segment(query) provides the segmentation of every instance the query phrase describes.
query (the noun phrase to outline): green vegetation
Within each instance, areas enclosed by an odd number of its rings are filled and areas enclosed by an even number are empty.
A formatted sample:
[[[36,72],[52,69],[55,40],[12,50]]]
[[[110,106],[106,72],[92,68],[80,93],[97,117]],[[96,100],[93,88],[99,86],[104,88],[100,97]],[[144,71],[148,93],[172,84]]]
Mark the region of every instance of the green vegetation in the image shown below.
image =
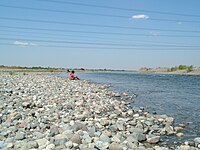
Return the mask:
[[[60,68],[44,67],[39,67],[41,66],[37,67],[30,67],[14,66],[8,66],[0,65],[0,69],[1,69],[0,71],[7,72],[9,72],[10,75],[13,75],[15,71],[16,72],[64,72],[65,70],[64,68]],[[25,73],[24,74],[25,76]]]
[[[193,66],[191,65],[192,66],[180,65],[178,66],[172,67],[167,70],[168,72],[172,72],[180,70],[187,70],[185,71],[189,72],[193,71]]]
[[[187,68],[187,72],[189,72],[193,71],[193,66],[192,65]]]
[[[60,68],[46,67],[40,67],[42,66],[36,67],[29,67],[13,66],[8,66],[0,65],[0,71],[3,72],[13,72],[10,74],[14,74],[14,72],[24,72],[24,74],[25,76],[27,72],[51,72],[49,73],[58,72],[64,72],[68,71],[64,68]],[[93,69],[77,68],[66,68],[70,71],[75,70],[77,72],[99,72],[97,71],[104,72],[121,71],[127,71],[125,70],[121,70],[105,69]]]
[[[178,69],[179,68],[175,66],[175,67],[170,68],[170,72],[177,71]]]
[[[185,65],[179,65],[178,69],[181,70],[186,70],[187,68],[187,66]]]

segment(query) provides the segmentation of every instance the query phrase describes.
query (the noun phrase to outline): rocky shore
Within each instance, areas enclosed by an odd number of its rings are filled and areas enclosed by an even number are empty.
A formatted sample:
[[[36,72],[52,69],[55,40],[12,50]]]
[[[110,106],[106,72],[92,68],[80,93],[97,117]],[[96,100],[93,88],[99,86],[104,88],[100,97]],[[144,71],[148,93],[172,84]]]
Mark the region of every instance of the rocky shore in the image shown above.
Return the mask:
[[[182,126],[173,127],[174,118],[164,115],[156,115],[150,114],[144,110],[139,108],[130,108],[127,101],[130,101],[132,97],[130,97],[126,94],[120,94],[108,90],[106,86],[93,84],[83,80],[75,81],[71,81],[65,78],[53,76],[49,74],[35,73],[30,73],[26,74],[20,73],[12,75],[5,73],[0,73],[0,149],[5,150],[71,150],[102,150],[106,149],[113,150],[168,150],[172,149],[181,150],[200,150],[200,137],[190,141],[186,141],[180,145],[168,145],[162,136],[184,136],[181,132],[185,128]]]

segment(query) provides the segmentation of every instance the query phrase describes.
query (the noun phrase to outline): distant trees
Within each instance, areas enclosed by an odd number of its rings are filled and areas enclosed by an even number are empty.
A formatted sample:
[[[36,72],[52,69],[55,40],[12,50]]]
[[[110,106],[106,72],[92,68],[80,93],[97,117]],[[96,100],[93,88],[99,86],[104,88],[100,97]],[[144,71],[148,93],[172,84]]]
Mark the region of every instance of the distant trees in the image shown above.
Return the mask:
[[[192,65],[187,68],[187,72],[189,72],[193,71],[193,66]]]
[[[187,67],[186,65],[179,65],[178,69],[180,70],[184,70],[188,68]]]
[[[0,69],[5,70],[14,70],[18,71],[33,72],[40,72],[38,71],[47,72],[57,72],[64,71],[64,69],[62,68],[46,67],[40,67],[42,66],[34,67],[29,67],[15,66],[8,66],[0,65]],[[11,74],[13,74],[12,72]]]
[[[17,66],[8,66],[0,65],[0,68],[7,69],[27,69],[27,67]]]
[[[191,65],[192,66],[180,65],[178,66],[172,67],[168,69],[168,72],[171,72],[179,70],[187,70],[185,71],[189,72],[193,71],[193,66]]]

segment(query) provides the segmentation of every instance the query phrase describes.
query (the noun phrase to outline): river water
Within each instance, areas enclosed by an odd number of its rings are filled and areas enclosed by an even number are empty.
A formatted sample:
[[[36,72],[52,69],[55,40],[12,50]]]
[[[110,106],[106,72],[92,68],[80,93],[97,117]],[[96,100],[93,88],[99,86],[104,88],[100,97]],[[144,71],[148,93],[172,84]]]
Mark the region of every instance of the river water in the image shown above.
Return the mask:
[[[176,75],[147,74],[132,72],[89,72],[85,73],[75,73],[82,79],[90,80],[89,81],[101,84],[106,84],[111,86],[110,89],[119,92],[126,92],[131,95],[135,94],[138,95],[131,106],[144,107],[145,110],[151,113],[166,114],[175,118],[175,126],[182,123],[186,123],[188,124],[185,128],[184,134],[186,135],[178,140],[194,139],[196,137],[200,136],[200,76]],[[67,77],[69,75],[63,74],[61,75]],[[171,137],[172,139],[177,137]]]

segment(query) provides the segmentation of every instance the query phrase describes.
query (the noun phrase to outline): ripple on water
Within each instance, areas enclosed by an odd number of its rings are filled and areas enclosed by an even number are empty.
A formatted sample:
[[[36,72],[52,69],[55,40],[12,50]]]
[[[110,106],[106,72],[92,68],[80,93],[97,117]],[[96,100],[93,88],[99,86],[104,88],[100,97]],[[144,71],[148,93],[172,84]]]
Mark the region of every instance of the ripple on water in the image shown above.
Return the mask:
[[[144,107],[147,111],[151,112],[155,112],[158,114],[166,114],[175,117],[175,125],[180,125],[178,124],[184,123],[189,124],[185,128],[185,133],[186,135],[179,140],[193,138],[196,136],[200,136],[200,130],[199,132],[200,126],[199,124],[200,120],[200,107],[199,102],[200,94],[200,76],[195,76],[173,75],[155,75],[157,74],[152,75],[130,72],[94,72],[90,73],[76,73],[82,79],[90,80],[90,81],[103,84],[107,84],[111,85],[111,90],[115,90],[121,92],[126,92],[130,94],[136,94],[138,95],[135,100],[133,105],[135,106]],[[62,75],[66,77],[66,73]]]

